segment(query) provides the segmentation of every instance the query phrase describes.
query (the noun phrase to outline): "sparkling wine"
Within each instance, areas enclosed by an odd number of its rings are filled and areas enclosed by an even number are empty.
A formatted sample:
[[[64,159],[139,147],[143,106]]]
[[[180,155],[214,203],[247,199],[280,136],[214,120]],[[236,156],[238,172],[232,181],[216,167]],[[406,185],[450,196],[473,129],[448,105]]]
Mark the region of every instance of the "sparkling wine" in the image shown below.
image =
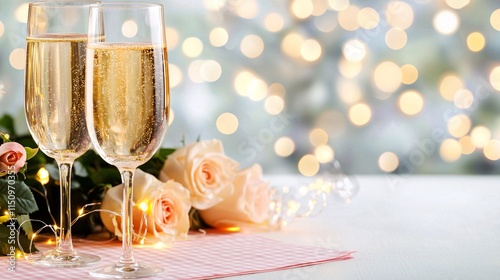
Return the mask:
[[[89,148],[91,143],[87,131],[85,116],[85,77],[87,36],[83,34],[48,34],[43,36],[27,38],[27,57],[25,99],[25,107],[28,126],[32,135],[42,151],[50,157],[63,160],[67,159],[73,160],[81,155]]]
[[[167,59],[167,51],[165,47],[157,47],[150,44],[139,44],[133,43],[125,44],[102,43],[94,46],[89,46],[87,67],[89,68],[87,79],[94,79],[87,84],[93,84],[93,88],[87,88],[90,107],[87,105],[87,115],[90,135],[93,139],[97,151],[108,163],[123,167],[135,167],[149,160],[161,144],[168,122],[169,93]]]

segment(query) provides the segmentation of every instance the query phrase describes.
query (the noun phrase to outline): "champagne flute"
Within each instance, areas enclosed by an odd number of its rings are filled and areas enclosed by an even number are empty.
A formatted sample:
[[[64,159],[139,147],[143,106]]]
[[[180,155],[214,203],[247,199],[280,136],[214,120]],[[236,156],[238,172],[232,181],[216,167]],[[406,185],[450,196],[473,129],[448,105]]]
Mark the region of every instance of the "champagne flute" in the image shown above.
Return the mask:
[[[116,264],[89,272],[94,277],[137,278],[160,274],[165,271],[161,267],[139,264],[135,261],[132,252],[132,206],[133,178],[136,168],[150,159],[160,146],[166,131],[168,122],[169,102],[168,65],[162,5],[145,3],[117,3],[109,2],[90,9],[89,34],[87,53],[87,87],[86,112],[87,124],[92,143],[100,156],[107,162],[117,167],[121,173],[123,192],[123,203],[121,212],[122,242],[122,251],[121,256]]]
[[[95,1],[59,1],[55,2],[47,2],[29,3],[29,10],[27,36],[27,63],[25,75],[25,115],[30,132],[41,150],[48,156],[55,159],[58,165],[60,174],[60,222],[56,248],[33,260],[35,264],[51,267],[74,267],[92,264],[100,260],[98,256],[77,253],[72,245],[71,226],[71,209],[70,205],[71,171],[74,160],[86,152],[91,144],[87,131],[84,115],[86,51],[89,6],[96,5]]]

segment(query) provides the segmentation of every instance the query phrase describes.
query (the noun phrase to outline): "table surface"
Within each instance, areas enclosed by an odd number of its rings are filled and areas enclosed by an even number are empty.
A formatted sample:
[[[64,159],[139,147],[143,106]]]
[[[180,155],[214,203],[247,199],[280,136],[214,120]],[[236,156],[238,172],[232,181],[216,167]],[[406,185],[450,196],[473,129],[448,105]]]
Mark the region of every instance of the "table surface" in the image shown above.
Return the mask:
[[[293,244],[317,246],[345,251],[357,251],[350,260],[330,262],[312,266],[226,278],[228,279],[243,280],[255,279],[264,280],[287,279],[291,280],[318,279],[360,280],[373,279],[389,280],[393,279],[404,280],[418,279],[433,280],[465,280],[473,279],[477,280],[500,279],[500,176],[411,176],[381,175],[377,176],[355,176],[361,188],[350,204],[334,201],[318,216],[294,220],[280,231],[262,232],[256,234]],[[296,176],[269,176],[270,181],[276,186],[306,184],[314,180]]]
[[[350,204],[335,202],[317,217],[296,220],[279,232],[260,233],[265,236],[296,244],[314,245],[342,250],[355,250],[354,259],[288,270],[235,277],[230,279],[347,279],[351,280],[364,279],[440,279],[458,280],[463,279],[500,279],[500,176],[421,176],[381,175],[379,176],[356,176],[361,188]],[[276,177],[271,180],[278,184],[290,181],[290,177]]]

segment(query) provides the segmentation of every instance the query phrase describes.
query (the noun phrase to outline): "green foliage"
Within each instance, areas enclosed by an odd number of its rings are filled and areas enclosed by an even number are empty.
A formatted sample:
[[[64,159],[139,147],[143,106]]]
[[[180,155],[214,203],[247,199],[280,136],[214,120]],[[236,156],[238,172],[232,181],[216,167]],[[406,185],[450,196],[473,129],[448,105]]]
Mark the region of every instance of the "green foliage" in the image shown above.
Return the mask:
[[[0,119],[0,131],[2,131],[4,133],[11,135],[15,135],[16,133],[14,122],[14,120],[11,116],[7,115],[3,115]],[[9,142],[7,141],[9,140],[5,141],[4,135],[1,132],[0,135],[4,138],[4,142]]]
[[[160,172],[167,157],[175,151],[175,149],[167,148],[160,148],[148,162],[139,167],[142,171],[149,173],[158,178]]]
[[[14,213],[17,215],[28,214],[32,213],[38,210],[38,208],[33,195],[29,188],[23,181],[0,179],[0,208],[5,211],[5,210],[15,207]]]
[[[23,251],[28,253],[29,252],[34,252],[38,251],[34,244],[31,244],[31,248],[30,246],[31,240],[20,228],[19,232],[17,231],[18,225],[13,221],[9,221],[3,224],[0,224],[0,255],[8,255],[21,249],[18,245],[22,246]],[[15,250],[10,250],[13,248]]]

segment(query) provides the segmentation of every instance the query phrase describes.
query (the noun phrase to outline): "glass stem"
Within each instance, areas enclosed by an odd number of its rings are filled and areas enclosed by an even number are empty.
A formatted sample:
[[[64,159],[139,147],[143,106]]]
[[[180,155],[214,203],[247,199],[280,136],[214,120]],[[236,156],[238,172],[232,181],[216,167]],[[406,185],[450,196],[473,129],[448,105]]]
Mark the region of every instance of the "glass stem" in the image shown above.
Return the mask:
[[[123,185],[123,190],[122,217],[121,221],[122,225],[122,253],[119,261],[119,265],[127,267],[136,264],[132,253],[132,240],[133,236],[132,225],[132,207],[133,199],[132,201],[133,191],[133,181],[135,169],[120,169]]]
[[[73,162],[58,162],[59,171],[60,175],[60,203],[61,207],[60,212],[60,233],[58,243],[56,249],[60,254],[74,254],[75,252],[72,242],[71,229],[71,174]]]

